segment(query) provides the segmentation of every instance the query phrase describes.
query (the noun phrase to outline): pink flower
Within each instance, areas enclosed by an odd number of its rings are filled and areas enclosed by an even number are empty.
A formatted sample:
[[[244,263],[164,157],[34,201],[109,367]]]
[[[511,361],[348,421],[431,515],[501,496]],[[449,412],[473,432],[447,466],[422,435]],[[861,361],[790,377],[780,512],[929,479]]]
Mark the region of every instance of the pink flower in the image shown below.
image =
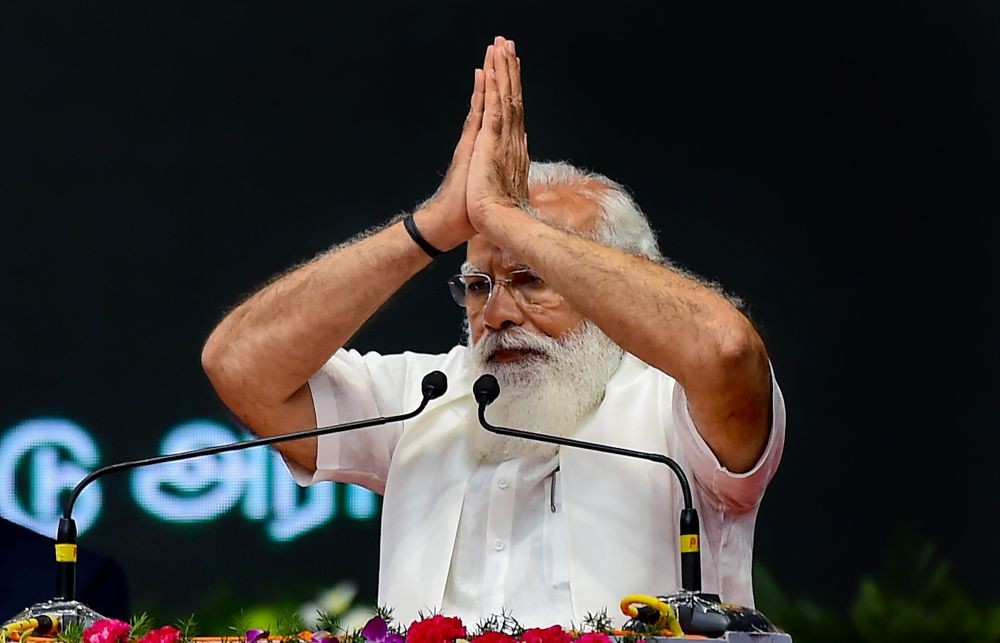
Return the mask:
[[[515,639],[507,634],[500,632],[483,632],[485,633],[471,639],[470,643],[516,643]]]
[[[97,621],[84,631],[81,637],[81,643],[128,643],[128,635],[131,629],[130,625],[124,622],[113,619],[104,619]]]
[[[611,643],[610,639],[606,634],[597,632],[588,632],[575,639],[575,643]]]
[[[269,639],[270,635],[270,631],[257,628],[248,630],[245,634],[245,639],[246,643],[257,643],[262,640],[266,643]]]
[[[465,638],[467,634],[464,626],[459,618],[436,615],[429,618],[411,623],[406,635],[406,643],[450,643],[458,638]]]
[[[387,623],[379,616],[375,616],[369,620],[362,630],[361,634],[367,643],[404,643],[403,637],[396,633],[389,632]]]
[[[181,636],[181,632],[176,628],[169,626],[165,626],[149,632],[135,643],[177,643]]]
[[[522,635],[520,641],[523,643],[571,643],[571,635],[558,625],[555,625],[547,628],[534,628],[526,630]]]

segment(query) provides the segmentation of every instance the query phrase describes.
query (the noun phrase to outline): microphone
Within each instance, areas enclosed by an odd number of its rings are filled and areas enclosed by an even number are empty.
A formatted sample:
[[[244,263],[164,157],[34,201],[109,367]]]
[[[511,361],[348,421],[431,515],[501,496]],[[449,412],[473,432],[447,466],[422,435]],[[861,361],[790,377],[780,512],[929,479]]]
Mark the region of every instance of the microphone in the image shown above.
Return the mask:
[[[499,397],[500,391],[499,383],[495,376],[488,374],[484,374],[475,381],[473,387],[474,398],[481,408],[487,406],[493,402]],[[489,427],[483,427],[492,431],[493,429]]]
[[[373,418],[244,441],[144,459],[113,464],[95,470],[82,479],[70,493],[58,526],[55,548],[56,558],[56,595],[54,599],[28,607],[10,620],[5,627],[15,622],[25,621],[42,616],[56,620],[64,626],[71,622],[78,622],[85,626],[104,618],[75,599],[77,548],[77,533],[76,524],[72,517],[72,510],[79,495],[89,484],[108,474],[148,466],[212,455],[300,439],[338,433],[411,419],[422,412],[430,401],[441,397],[447,390],[447,377],[440,371],[433,371],[424,376],[421,383],[422,398],[418,406],[412,411],[394,416]]]
[[[621,601],[621,610],[636,624],[657,625],[664,630],[671,623],[676,624],[681,632],[671,628],[674,635],[695,634],[719,638],[727,631],[752,632],[780,632],[763,614],[751,608],[723,603],[718,595],[701,592],[700,529],[697,512],[693,505],[690,487],[686,474],[676,461],[661,454],[644,452],[574,439],[492,425],[485,418],[486,407],[497,399],[500,393],[499,383],[492,374],[484,374],[473,384],[473,394],[478,406],[479,423],[488,431],[508,436],[647,460],[667,465],[674,473],[680,483],[684,505],[680,515],[680,546],[682,591],[666,596],[630,595]]]
[[[490,374],[484,374],[476,380],[473,386],[473,394],[479,406],[479,422],[485,429],[494,433],[531,440],[642,459],[664,464],[671,468],[680,483],[684,505],[680,519],[680,541],[682,586],[685,591],[701,592],[701,574],[699,540],[700,532],[698,515],[693,505],[689,482],[683,470],[675,460],[661,454],[644,452],[557,436],[491,425],[485,418],[485,408],[496,400],[500,393],[500,387],[496,378]]]
[[[448,385],[446,376],[443,372],[435,370],[427,374],[422,378],[421,387],[422,394],[428,401],[441,397],[447,390]]]

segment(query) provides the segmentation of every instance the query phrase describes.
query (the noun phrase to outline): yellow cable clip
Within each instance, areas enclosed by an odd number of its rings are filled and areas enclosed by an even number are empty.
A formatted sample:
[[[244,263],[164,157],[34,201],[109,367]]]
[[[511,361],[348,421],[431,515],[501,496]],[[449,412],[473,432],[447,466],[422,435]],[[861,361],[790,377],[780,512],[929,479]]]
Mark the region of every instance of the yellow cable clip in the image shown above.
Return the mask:
[[[645,605],[656,610],[660,615],[657,626],[665,630],[669,630],[672,636],[685,636],[672,607],[653,596],[640,594],[632,594],[621,599],[620,608],[624,615],[634,618],[638,617],[638,609],[635,604]]]
[[[33,618],[10,623],[0,629],[0,641],[7,642],[8,638],[20,641],[24,641],[34,632],[38,625],[38,620]],[[16,639],[13,638],[16,634]]]

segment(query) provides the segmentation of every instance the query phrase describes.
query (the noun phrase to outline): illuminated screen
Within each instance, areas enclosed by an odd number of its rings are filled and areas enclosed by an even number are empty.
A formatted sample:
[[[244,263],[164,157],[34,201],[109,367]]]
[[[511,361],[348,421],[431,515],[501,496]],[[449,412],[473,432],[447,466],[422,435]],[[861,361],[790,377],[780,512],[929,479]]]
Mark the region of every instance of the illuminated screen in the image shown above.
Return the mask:
[[[284,610],[314,601],[341,581],[349,580],[361,590],[355,604],[371,602],[377,559],[378,495],[355,485],[321,483],[303,489],[293,481],[277,451],[263,446],[250,449],[113,473],[91,484],[77,500],[74,511],[81,547],[96,549],[114,558],[127,569],[135,610],[148,608],[158,614],[213,609],[217,620],[233,609],[252,609],[255,604],[282,605]],[[91,430],[70,418],[40,417],[19,421],[0,435],[0,515],[38,533],[52,537],[70,491],[88,472],[107,464],[107,445]],[[193,419],[164,429],[157,452],[136,457],[175,453],[249,439],[243,431],[215,420]],[[36,567],[55,576],[52,560],[38,560]],[[190,588],[198,587],[196,600]]]

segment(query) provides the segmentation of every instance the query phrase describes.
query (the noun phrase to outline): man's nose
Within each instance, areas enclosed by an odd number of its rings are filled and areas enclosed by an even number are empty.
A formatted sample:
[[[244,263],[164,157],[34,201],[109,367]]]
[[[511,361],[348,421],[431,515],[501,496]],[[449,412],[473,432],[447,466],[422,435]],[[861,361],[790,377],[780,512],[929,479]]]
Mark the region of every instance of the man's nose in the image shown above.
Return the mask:
[[[513,326],[521,326],[524,321],[523,313],[515,297],[507,285],[496,284],[490,297],[485,306],[483,313],[483,319],[486,327],[495,330],[499,330]]]

